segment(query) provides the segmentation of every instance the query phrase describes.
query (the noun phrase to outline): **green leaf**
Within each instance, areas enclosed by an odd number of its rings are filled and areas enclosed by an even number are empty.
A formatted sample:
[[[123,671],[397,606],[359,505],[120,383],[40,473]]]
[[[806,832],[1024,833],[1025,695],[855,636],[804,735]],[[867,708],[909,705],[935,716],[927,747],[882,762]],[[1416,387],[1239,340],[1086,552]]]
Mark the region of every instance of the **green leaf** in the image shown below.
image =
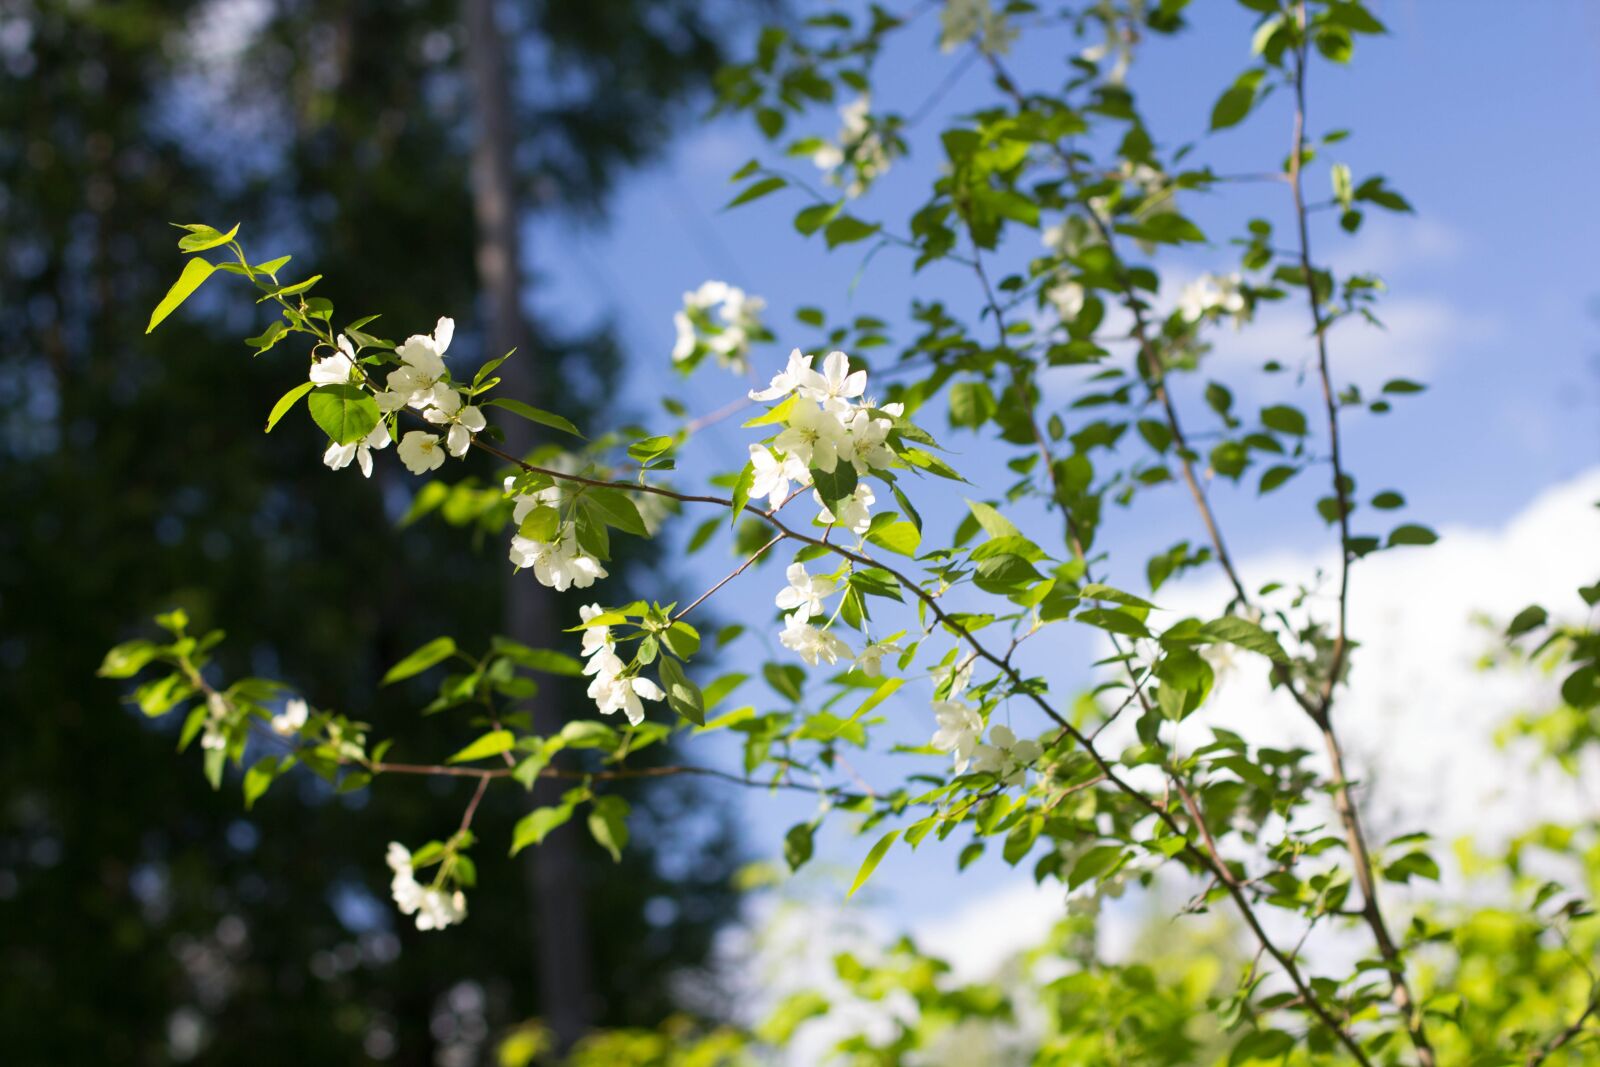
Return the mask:
[[[1257,624],[1237,616],[1225,616],[1206,623],[1201,628],[1202,633],[1213,640],[1227,642],[1242,648],[1262,654],[1280,663],[1289,663],[1289,657],[1278,642],[1277,638]]]
[[[827,247],[831,249],[840,245],[865,239],[877,233],[882,228],[877,224],[869,224],[851,216],[846,215],[834,219],[825,226],[824,235]]]
[[[771,176],[756,182],[747,187],[728,203],[723,210],[727,210],[760,198],[787,186],[787,180],[781,177]]]
[[[1262,424],[1270,429],[1295,436],[1303,436],[1308,432],[1307,417],[1297,408],[1286,405],[1264,407],[1260,412]]]
[[[785,834],[783,849],[784,859],[792,871],[796,871],[810,859],[814,851],[814,826],[808,823],[800,823],[791,827]]]
[[[794,228],[802,235],[809,236],[835,218],[843,208],[844,200],[831,204],[821,204],[810,206],[798,212],[794,220]]]
[[[1545,624],[1548,619],[1548,612],[1539,605],[1531,605],[1518,613],[1509,624],[1506,631],[1506,637],[1511,638],[1520,636]]]
[[[847,895],[847,899],[863,886],[875,870],[901,832],[896,829],[881,837],[867,855],[858,871]]]
[[[271,756],[263,758],[250,767],[244,776],[242,786],[243,797],[246,810],[250,810],[255,802],[266,792],[274,780],[288,771],[296,764],[296,758],[291,755],[282,758]]]
[[[159,647],[147,640],[135,640],[114,647],[107,652],[97,672],[100,677],[113,678],[131,678],[152,661],[159,654]]]
[[[677,621],[659,635],[661,640],[674,655],[683,660],[688,660],[698,651],[701,641],[698,631],[687,622]]]
[[[658,676],[672,710],[695,725],[700,727],[705,724],[703,695],[697,686],[688,679],[679,663],[671,658],[663,657],[658,666]]]
[[[199,288],[215,270],[214,265],[204,259],[194,258],[186,263],[179,277],[153,311],[147,326],[146,335],[151,332]]]
[[[587,488],[580,499],[608,525],[640,537],[648,537],[648,530],[634,502],[620,490],[608,488]]]
[[[1387,543],[1388,547],[1403,546],[1424,546],[1434,544],[1438,539],[1437,534],[1428,527],[1417,524],[1405,524],[1395,528],[1390,534]]]
[[[753,487],[755,475],[753,463],[747,463],[741,471],[733,490],[732,499],[732,506],[730,510],[730,526],[736,525],[748,503],[750,492]]]
[[[501,754],[512,749],[517,741],[511,730],[501,729],[489,732],[448,758],[447,763],[470,762]]]
[[[380,683],[385,686],[421,673],[448,658],[456,652],[456,645],[451,637],[446,636],[437,638],[422,646],[393,666],[384,676]]]
[[[858,475],[852,463],[839,461],[832,472],[826,472],[814,467],[811,472],[814,487],[828,505],[848,499],[854,492],[858,483]]]
[[[226,244],[234,238],[240,228],[240,224],[236,224],[233,228],[225,233],[206,225],[194,224],[183,227],[191,231],[188,235],[180,239],[178,246],[181,251],[191,253],[203,251]]]
[[[1390,380],[1383,385],[1382,392],[1402,395],[1419,393],[1425,390],[1427,386],[1409,379],[1398,378]]]
[[[994,396],[985,382],[959,382],[951,387],[949,396],[950,422],[953,426],[977,428],[994,416],[997,406]]]
[[[883,680],[876,688],[848,718],[838,723],[828,734],[829,738],[837,736],[845,729],[882,703],[905,683],[905,679],[898,677],[890,677]]]
[[[615,862],[620,863],[622,851],[629,840],[629,833],[626,823],[629,806],[626,800],[619,796],[607,795],[595,799],[587,821],[589,830],[596,841],[609,852]]]
[[[533,422],[582,438],[583,434],[566,418],[511,398],[499,397],[488,401],[485,406],[494,406],[502,408]]]
[[[1213,131],[1231,127],[1242,121],[1248,114],[1256,99],[1257,87],[1263,75],[1261,70],[1250,70],[1241,75],[1230,88],[1221,95],[1214,105],[1209,126]]]
[[[1123,848],[1119,845],[1100,845],[1089,849],[1079,857],[1067,879],[1069,891],[1111,872],[1119,865],[1123,855]]]
[[[276,402],[270,413],[266,423],[265,432],[270,433],[277,423],[294,407],[297,402],[314,388],[316,383],[308,381],[297,386],[286,393]]]
[[[549,833],[569,820],[573,812],[573,807],[570,803],[565,805],[538,808],[523,817],[515,824],[510,854],[514,856],[527,846],[540,844]]]
[[[981,527],[993,538],[1010,537],[1021,537],[1021,531],[990,504],[970,500],[966,501],[972,514]]]
[[[311,417],[337,444],[349,444],[363,440],[376,426],[382,416],[374,400],[364,389],[352,384],[322,386],[313,391],[307,402]]]

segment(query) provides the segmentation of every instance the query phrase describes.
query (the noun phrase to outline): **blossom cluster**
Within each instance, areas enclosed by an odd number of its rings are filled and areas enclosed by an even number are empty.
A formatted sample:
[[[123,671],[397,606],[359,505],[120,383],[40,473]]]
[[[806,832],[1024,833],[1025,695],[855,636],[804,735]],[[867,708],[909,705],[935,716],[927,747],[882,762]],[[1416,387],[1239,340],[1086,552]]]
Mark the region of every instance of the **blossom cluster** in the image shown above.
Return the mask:
[[[462,921],[466,915],[466,903],[464,893],[459,889],[448,891],[438,885],[425,886],[418,882],[414,872],[411,852],[398,842],[391,842],[388,847],[387,862],[392,871],[391,893],[401,913],[414,916],[417,930],[439,930]]]
[[[641,700],[662,701],[666,695],[657,684],[637,674],[626,676],[627,666],[616,653],[614,639],[608,625],[588,625],[583,634],[582,653],[587,661],[583,674],[593,676],[586,694],[594,700],[601,714],[613,714],[621,709],[631,725],[639,725],[645,717]],[[580,617],[586,625],[603,614],[604,610],[598,603],[580,607]]]
[[[561,592],[571,588],[588,588],[598,579],[608,577],[608,572],[597,558],[585,551],[578,543],[575,525],[572,521],[558,521],[556,536],[548,542],[520,533],[521,525],[534,509],[544,507],[559,509],[562,501],[560,486],[550,486],[532,493],[515,493],[516,477],[507,475],[504,484],[506,494],[516,494],[512,521],[520,529],[510,541],[509,558],[517,568],[531,568],[540,583]]]
[[[930,742],[934,749],[952,754],[956,773],[961,774],[971,770],[995,775],[1005,787],[1024,785],[1027,769],[1043,755],[1042,746],[1036,741],[1018,739],[1008,727],[998,724],[989,728],[989,743],[981,741],[985,726],[981,712],[958,700],[935,701],[933,706],[938,727]]]
[[[848,197],[855,198],[864,194],[874,181],[888,170],[893,156],[899,153],[897,143],[884,135],[874,124],[870,115],[871,101],[869,95],[864,94],[840,109],[842,125],[838,135],[838,143],[824,142],[811,154],[813,162],[831,184],[843,186]],[[848,165],[852,173],[846,182],[840,172]]]
[[[773,509],[788,501],[792,487],[805,488],[813,483],[813,469],[831,475],[841,462],[850,464],[858,476],[889,466],[895,458],[887,437],[904,408],[898,403],[877,408],[872,400],[861,400],[868,382],[865,370],[850,371],[848,356],[837,351],[828,354],[820,372],[812,368],[813,356],[793,350],[785,369],[773,377],[767,389],[750,391],[751,400],[784,402],[784,428],[769,446],[753,443],[748,449],[754,474],[751,498],[766,498]],[[840,514],[835,515],[819,493],[813,492],[823,524],[842,526],[860,536],[870,527],[870,510],[876,499],[871,487],[861,482],[848,499],[837,502]]]
[[[445,428],[444,436],[419,430],[407,432],[399,441],[398,455],[408,470],[419,475],[438,468],[444,461],[446,451],[457,458],[465,455],[475,434],[485,428],[487,421],[479,408],[464,402],[462,393],[451,385],[443,358],[455,333],[453,319],[441,316],[432,335],[414,334],[394,350],[402,365],[388,374],[382,390],[373,387],[373,398],[379,411],[386,416],[406,408],[419,412],[427,422]],[[369,384],[357,364],[357,352],[350,338],[342,333],[337,339],[337,350],[331,355],[313,360],[308,375],[314,385]],[[372,476],[371,451],[386,448],[392,441],[389,425],[381,419],[362,440],[346,443],[332,442],[324,454],[324,463],[331,469],[342,469],[355,460],[365,477]]]
[[[1197,323],[1215,312],[1218,317],[1225,315],[1233,317],[1236,326],[1241,325],[1250,318],[1250,306],[1242,288],[1242,278],[1238,272],[1227,275],[1205,274],[1185,287],[1180,295],[1178,306],[1179,313],[1186,322]]]
[[[725,282],[712,280],[704,283],[695,291],[684,293],[684,309],[674,314],[676,340],[672,353],[673,363],[692,366],[696,356],[709,351],[721,365],[739,373],[745,370],[751,341],[766,335],[760,316],[765,307],[765,301]]]

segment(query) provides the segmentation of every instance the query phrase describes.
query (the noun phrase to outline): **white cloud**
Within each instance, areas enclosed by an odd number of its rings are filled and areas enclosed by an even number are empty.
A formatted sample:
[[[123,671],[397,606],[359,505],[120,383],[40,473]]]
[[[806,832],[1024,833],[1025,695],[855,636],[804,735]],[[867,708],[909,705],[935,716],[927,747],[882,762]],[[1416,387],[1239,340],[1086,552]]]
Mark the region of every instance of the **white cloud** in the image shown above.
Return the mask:
[[[1341,696],[1336,715],[1351,771],[1363,784],[1363,804],[1374,841],[1423,828],[1445,843],[1467,834],[1490,846],[1534,822],[1594,811],[1596,798],[1583,795],[1579,781],[1551,769],[1534,770],[1527,749],[1497,747],[1493,734],[1511,713],[1549,699],[1548,685],[1514,672],[1484,673],[1475,664],[1497,637],[1474,619],[1486,615],[1502,623],[1530,602],[1541,602],[1554,613],[1582,609],[1573,589],[1600,573],[1600,468],[1542,493],[1500,529],[1445,526],[1436,546],[1381,553],[1359,564],[1352,580],[1351,633],[1363,646],[1355,652],[1350,689]],[[914,935],[925,948],[953,962],[962,977],[989,973],[1020,949],[1039,942],[1062,913],[1061,886],[1036,887],[1026,875],[918,925]],[[1183,741],[1188,748],[1204,743],[1212,725],[1229,727],[1264,745],[1302,745],[1322,760],[1320,739],[1294,703],[1267,688],[1265,668],[1258,665],[1229,677],[1206,711],[1184,724]],[[1312,582],[1318,568],[1330,574],[1335,557],[1287,552],[1241,562],[1247,588],[1272,580]],[[1137,904],[1123,901],[1106,908],[1101,948],[1113,960],[1129,950],[1145,916]],[[1211,580],[1163,589],[1162,606],[1181,613],[1213,614],[1228,597],[1221,582]],[[1353,944],[1336,939],[1311,946],[1324,966],[1354,953]],[[1116,725],[1101,746],[1115,752],[1127,739],[1113,737]],[[1292,939],[1299,931],[1273,923],[1273,936]]]

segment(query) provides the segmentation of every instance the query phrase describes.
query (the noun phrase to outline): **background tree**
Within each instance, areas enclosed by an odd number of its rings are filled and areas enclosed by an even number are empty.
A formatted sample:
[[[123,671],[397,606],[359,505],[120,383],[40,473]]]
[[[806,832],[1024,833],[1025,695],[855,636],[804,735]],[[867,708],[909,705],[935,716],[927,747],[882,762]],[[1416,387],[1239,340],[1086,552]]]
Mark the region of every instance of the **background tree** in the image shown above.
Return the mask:
[[[354,305],[381,299],[394,331],[448,307],[467,322],[482,293],[469,170],[476,121],[459,4],[38,3],[11,5],[0,19],[0,229],[6,234],[0,319],[11,341],[0,356],[0,486],[19,507],[0,529],[1,671],[11,715],[0,765],[0,1024],[15,1062],[159,1063],[198,1050],[222,1063],[277,1062],[290,1045],[311,1062],[348,1063],[362,1052],[420,1065],[446,1046],[477,1047],[488,1029],[537,1013],[529,901],[520,880],[502,871],[480,902],[472,949],[442,952],[374,906],[384,890],[371,866],[351,864],[353,844],[396,819],[422,818],[428,801],[379,791],[337,797],[311,780],[248,813],[205,805],[191,776],[132,783],[130,762],[170,750],[174,735],[136,714],[104,713],[115,690],[83,672],[131,617],[180,603],[198,618],[230,619],[236,668],[281,664],[358,715],[382,718],[398,706],[375,689],[381,666],[437,631],[408,605],[454,619],[470,612],[476,640],[500,628],[504,553],[424,522],[355,537],[359,516],[378,508],[399,519],[406,496],[390,470],[354,489],[288,437],[257,432],[273,387],[267,367],[196,320],[146,340],[142,310],[167,286],[168,216],[181,209],[276,227],[341,278],[335,296]],[[717,12],[692,3],[632,1],[599,5],[515,4],[506,14],[507,47],[540,58],[516,83],[509,155],[524,211],[502,221],[512,233],[536,210],[601,218],[611,178],[659,149],[719,56]],[[599,1021],[647,1021],[662,1010],[666,974],[697,962],[726,913],[730,826],[714,819],[673,840],[697,858],[671,917],[645,920],[643,902],[665,890],[648,853],[628,857],[629,878],[594,884],[589,899],[607,918],[592,947],[603,983],[582,1006]],[[609,332],[564,336],[529,322],[524,355],[579,413],[601,406],[619,357]],[[646,802],[669,829],[688,792],[671,783]],[[355,577],[381,566],[388,577],[378,599],[354,597]],[[484,818],[509,825],[519,802],[491,797]],[[421,744],[434,724],[411,722],[403,728]],[[214,315],[240,323],[240,308],[217,306]],[[575,877],[604,854],[588,850]]]

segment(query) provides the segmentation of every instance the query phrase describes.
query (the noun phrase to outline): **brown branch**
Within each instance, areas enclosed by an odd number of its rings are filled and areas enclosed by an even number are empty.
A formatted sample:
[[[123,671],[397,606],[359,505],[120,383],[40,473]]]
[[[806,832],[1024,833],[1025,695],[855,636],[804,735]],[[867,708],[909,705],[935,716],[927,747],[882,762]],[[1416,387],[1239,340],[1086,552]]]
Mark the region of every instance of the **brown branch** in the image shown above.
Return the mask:
[[[1332,698],[1348,650],[1347,623],[1351,561],[1348,486],[1342,463],[1337,399],[1332,386],[1325,319],[1312,262],[1308,216],[1304,200],[1302,176],[1305,152],[1307,45],[1307,14],[1304,0],[1298,0],[1295,13],[1298,26],[1294,48],[1293,83],[1295,110],[1288,179],[1297,221],[1300,266],[1312,319],[1318,357],[1318,369],[1330,439],[1330,460],[1339,518],[1341,559],[1337,633],[1318,711],[1310,713],[1323,736],[1333,777],[1335,806],[1345,830],[1346,841],[1363,895],[1363,915],[1389,973],[1393,1001],[1403,1017],[1421,1067],[1434,1067],[1436,1060],[1421,1009],[1410,990],[1401,953],[1392,939],[1377,896],[1372,862],[1344,766],[1342,748],[1331,721]]]

